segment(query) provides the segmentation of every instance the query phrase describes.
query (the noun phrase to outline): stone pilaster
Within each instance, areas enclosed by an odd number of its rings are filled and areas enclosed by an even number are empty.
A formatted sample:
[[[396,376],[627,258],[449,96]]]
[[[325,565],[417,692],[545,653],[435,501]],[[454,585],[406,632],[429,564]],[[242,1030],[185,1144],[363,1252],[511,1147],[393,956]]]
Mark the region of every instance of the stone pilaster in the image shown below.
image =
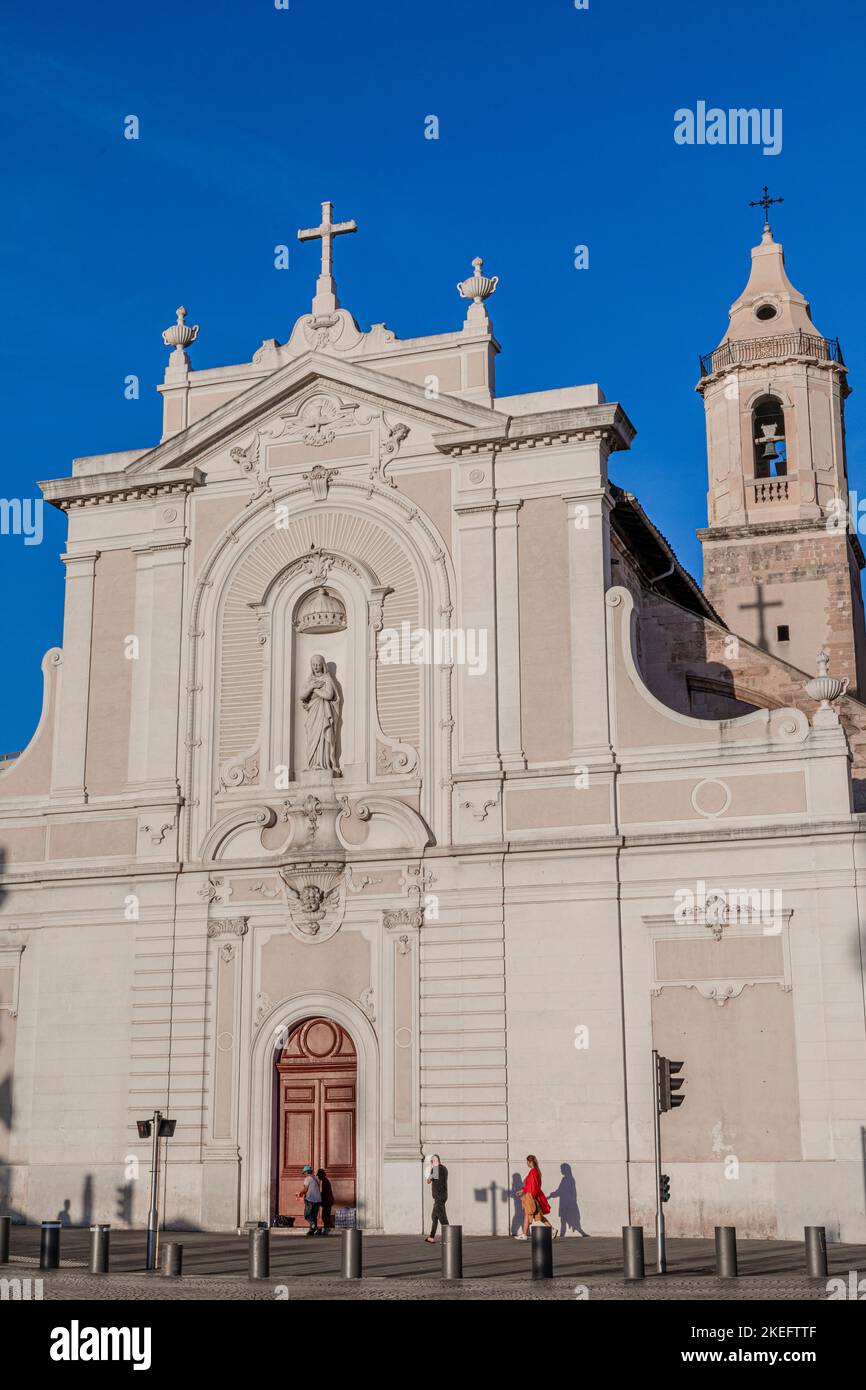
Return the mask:
[[[177,747],[180,700],[179,678],[182,643],[182,610],[185,540],[167,544],[136,548],[137,572],[134,634],[139,640],[139,656],[133,674],[128,781],[129,788],[176,798],[178,788],[177,767]]]
[[[86,800],[85,775],[95,577],[99,551],[65,555],[63,559],[67,569],[64,617],[64,639],[54,744],[51,795],[53,800],[76,804]]]
[[[522,501],[499,503],[495,515],[496,565],[496,589],[498,681],[499,748],[502,767],[509,769],[522,769],[526,767],[526,758],[522,747],[521,726],[520,653],[518,547],[518,515]]]
[[[576,763],[590,767],[612,765],[608,712],[606,633],[594,617],[604,606],[605,593],[610,584],[609,530],[608,517],[612,502],[605,491],[595,486],[580,494],[572,494],[564,499],[567,511],[571,629],[572,699],[572,752]]]

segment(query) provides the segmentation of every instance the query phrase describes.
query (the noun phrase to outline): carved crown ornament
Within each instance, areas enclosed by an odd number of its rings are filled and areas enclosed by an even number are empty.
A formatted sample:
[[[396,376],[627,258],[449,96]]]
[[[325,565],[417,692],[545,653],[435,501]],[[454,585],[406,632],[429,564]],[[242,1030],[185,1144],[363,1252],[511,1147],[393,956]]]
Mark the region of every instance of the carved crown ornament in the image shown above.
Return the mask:
[[[297,632],[329,634],[345,630],[347,626],[347,617],[345,604],[339,596],[323,586],[316,589],[302,600],[295,617],[294,624]]]

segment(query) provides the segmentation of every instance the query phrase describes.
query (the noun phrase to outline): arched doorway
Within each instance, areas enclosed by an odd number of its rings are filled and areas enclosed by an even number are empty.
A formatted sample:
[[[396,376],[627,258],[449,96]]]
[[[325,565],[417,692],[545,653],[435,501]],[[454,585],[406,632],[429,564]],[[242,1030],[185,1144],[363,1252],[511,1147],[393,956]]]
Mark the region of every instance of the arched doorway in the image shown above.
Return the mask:
[[[302,1168],[309,1162],[315,1171],[325,1168],[331,1186],[334,1207],[356,1207],[356,1126],[357,1056],[351,1037],[338,1023],[324,1016],[305,1020],[294,1028],[276,1060],[278,1095],[277,1215],[303,1218],[303,1201],[294,1195],[300,1190]]]

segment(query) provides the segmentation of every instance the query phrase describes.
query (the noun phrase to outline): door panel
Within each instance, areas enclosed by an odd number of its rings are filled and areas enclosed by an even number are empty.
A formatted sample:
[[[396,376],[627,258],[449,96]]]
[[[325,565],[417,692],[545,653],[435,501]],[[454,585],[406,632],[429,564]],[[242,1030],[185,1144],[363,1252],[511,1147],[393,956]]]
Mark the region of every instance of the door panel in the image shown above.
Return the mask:
[[[334,1206],[356,1206],[356,1099],[357,1061],[354,1047],[346,1031],[331,1020],[319,1018],[305,1021],[294,1030],[277,1062],[279,1085],[279,1155],[278,1214],[294,1216],[298,1225],[303,1220],[303,1200],[295,1196],[302,1183],[302,1167],[309,1162],[315,1171],[324,1166],[332,1189]]]

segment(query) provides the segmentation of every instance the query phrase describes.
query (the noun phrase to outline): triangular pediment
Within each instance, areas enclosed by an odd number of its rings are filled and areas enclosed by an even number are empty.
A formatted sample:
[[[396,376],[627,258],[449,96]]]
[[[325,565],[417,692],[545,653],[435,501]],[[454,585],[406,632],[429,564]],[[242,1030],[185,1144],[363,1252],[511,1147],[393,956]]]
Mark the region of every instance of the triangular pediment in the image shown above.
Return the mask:
[[[311,351],[268,376],[203,418],[135,460],[125,471],[130,477],[190,468],[204,455],[223,445],[228,439],[254,427],[277,412],[291,414],[293,403],[299,406],[318,392],[349,401],[415,418],[437,434],[491,428],[492,433],[501,434],[504,416],[495,410],[445,394],[430,398],[422,387],[368,367]]]

